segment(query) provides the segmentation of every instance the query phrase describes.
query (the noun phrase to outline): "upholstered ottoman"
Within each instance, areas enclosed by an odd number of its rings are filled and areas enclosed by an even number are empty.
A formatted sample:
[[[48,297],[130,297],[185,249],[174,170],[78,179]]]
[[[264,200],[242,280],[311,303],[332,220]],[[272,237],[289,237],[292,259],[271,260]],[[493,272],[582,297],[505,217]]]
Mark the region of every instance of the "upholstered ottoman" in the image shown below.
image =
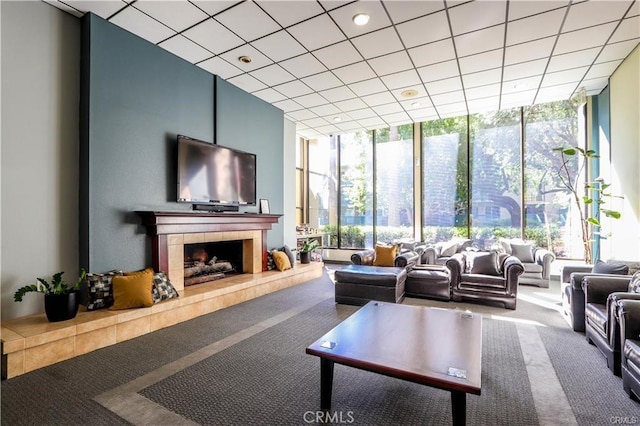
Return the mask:
[[[450,301],[451,295],[450,275],[447,270],[443,268],[434,268],[430,269],[414,269],[408,273],[405,286],[405,295],[412,296],[422,297],[446,301]]]
[[[404,299],[405,287],[405,283],[407,276],[407,272],[405,268],[401,267],[385,267],[365,265],[348,265],[335,272],[335,299],[336,303],[356,305],[363,305],[372,300],[394,303],[399,303]]]

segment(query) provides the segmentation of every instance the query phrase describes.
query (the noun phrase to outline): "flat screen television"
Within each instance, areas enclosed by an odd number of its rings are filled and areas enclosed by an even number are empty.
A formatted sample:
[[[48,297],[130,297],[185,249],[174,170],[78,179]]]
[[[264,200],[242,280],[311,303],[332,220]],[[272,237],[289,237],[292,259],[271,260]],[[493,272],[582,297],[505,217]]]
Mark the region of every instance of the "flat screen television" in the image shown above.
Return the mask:
[[[256,155],[231,148],[205,142],[184,136],[178,134],[178,202],[194,204],[194,209],[215,211],[232,210],[237,211],[239,205],[256,205]]]

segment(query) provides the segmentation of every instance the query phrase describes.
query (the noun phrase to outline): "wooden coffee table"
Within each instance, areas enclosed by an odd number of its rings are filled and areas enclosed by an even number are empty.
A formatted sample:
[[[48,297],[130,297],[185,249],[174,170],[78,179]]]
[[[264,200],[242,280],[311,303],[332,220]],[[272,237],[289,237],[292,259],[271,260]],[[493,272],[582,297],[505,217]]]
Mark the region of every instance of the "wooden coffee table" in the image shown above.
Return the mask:
[[[394,304],[371,301],[307,348],[305,353],[321,357],[321,410],[331,409],[331,400],[334,363],[341,364],[449,391],[451,395],[453,425],[463,425],[466,420],[466,393],[481,395],[482,319],[480,315],[461,311]]]

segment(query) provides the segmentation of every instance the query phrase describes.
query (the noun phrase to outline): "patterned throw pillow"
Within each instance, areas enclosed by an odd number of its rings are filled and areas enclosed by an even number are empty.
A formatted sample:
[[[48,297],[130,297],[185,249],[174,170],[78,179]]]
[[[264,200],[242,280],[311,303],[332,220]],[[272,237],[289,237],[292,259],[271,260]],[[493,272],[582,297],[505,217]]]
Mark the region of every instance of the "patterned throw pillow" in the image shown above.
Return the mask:
[[[179,297],[179,295],[172,284],[167,276],[164,272],[159,272],[154,274],[153,278],[152,289],[152,294],[153,302],[156,303],[160,302],[160,301]]]
[[[640,271],[637,271],[632,277],[628,288],[629,292],[634,293],[640,293]]]
[[[267,270],[272,270],[276,269],[276,266],[272,251],[267,251]]]
[[[114,303],[112,282],[113,276],[120,276],[124,275],[123,270],[113,270],[106,273],[87,273],[85,276],[85,287],[86,285],[84,301],[88,311],[106,308],[110,307]]]

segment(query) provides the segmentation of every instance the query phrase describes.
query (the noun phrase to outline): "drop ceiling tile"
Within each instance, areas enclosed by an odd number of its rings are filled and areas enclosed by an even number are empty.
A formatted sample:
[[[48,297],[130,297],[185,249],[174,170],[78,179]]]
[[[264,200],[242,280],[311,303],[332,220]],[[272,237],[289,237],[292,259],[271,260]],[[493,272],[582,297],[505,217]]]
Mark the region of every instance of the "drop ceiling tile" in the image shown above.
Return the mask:
[[[324,14],[288,28],[289,33],[293,36],[304,46],[310,51],[333,44],[340,41],[345,40],[345,36],[327,15]]]
[[[512,1],[509,5],[509,20],[519,19],[528,16],[537,14],[561,7],[565,7],[569,4],[568,0],[563,1]]]
[[[310,54],[308,53],[303,55],[280,62],[281,66],[294,75],[299,78],[327,71],[326,67]]]
[[[219,55],[233,65],[247,72],[269,65],[273,63],[270,59],[265,56],[252,46],[248,44],[246,44]],[[248,56],[253,60],[249,63],[242,63],[238,58],[242,56]]]
[[[132,7],[128,7],[109,20],[114,24],[150,42],[155,44],[175,34],[173,30],[138,10]]]
[[[489,85],[466,89],[465,93],[467,101],[474,100],[491,97],[498,97],[500,94],[501,85],[498,83],[494,84]]]
[[[427,1],[398,0],[396,1],[389,1],[385,2],[385,6],[393,22],[396,24],[418,17],[436,12],[444,9],[444,4],[441,0]]]
[[[179,34],[160,43],[159,46],[168,51],[184,59],[189,62],[194,63],[204,60],[212,56],[212,53]]]
[[[265,55],[274,61],[278,62],[301,54],[306,53],[306,49],[284,30],[283,30],[252,42],[251,44]]]
[[[328,101],[317,93],[312,93],[294,98],[293,100],[303,106],[309,108],[316,106],[323,105],[328,103]]]
[[[310,119],[304,120],[303,119],[302,123],[310,127],[316,128],[317,127],[329,125],[331,124],[326,120],[322,118],[318,117]]]
[[[465,88],[470,88],[500,82],[502,77],[502,68],[497,68],[499,69],[494,69],[468,74],[462,76]]]
[[[335,75],[346,84],[350,84],[355,82],[364,80],[376,77],[376,75],[367,62],[363,61],[363,62],[358,63],[344,67],[339,68],[332,70]]]
[[[310,87],[316,91],[326,90],[327,89],[340,86],[343,84],[332,72],[328,71],[322,73],[302,78],[301,80]]]
[[[599,63],[592,66],[589,70],[584,79],[590,79],[606,77],[610,77],[620,64],[623,60],[615,60],[609,62]]]
[[[633,39],[637,39],[640,35],[640,16],[637,16],[625,19],[624,19],[611,38],[610,43]]]
[[[336,124],[336,126],[345,132],[352,132],[356,131],[360,132],[361,131],[365,131],[365,130],[360,124],[355,121],[348,121],[350,122],[340,123]]]
[[[421,84],[421,80],[416,70],[413,69],[405,71],[380,77],[388,89],[392,90],[409,86]]]
[[[509,65],[543,58],[549,58],[551,55],[555,41],[555,37],[548,37],[546,38],[508,47],[505,50],[505,65]]]
[[[352,64],[363,60],[362,57],[349,41],[344,41],[339,43],[319,49],[313,52],[313,55],[324,64],[327,68],[332,69]]]
[[[453,60],[449,61],[427,66],[419,68],[418,67],[418,71],[421,77],[424,82],[428,82],[448,78],[454,77],[459,75],[459,73],[457,61]]]
[[[350,99],[342,101],[334,102],[334,105],[341,110],[345,112],[351,111],[359,109],[366,108],[367,106],[363,101],[358,98],[353,98],[355,99]]]
[[[325,126],[317,127],[316,130],[326,135],[340,132],[340,129],[337,127],[333,125],[327,125],[329,126]]]
[[[230,83],[240,88],[249,93],[263,89],[267,87],[267,86],[253,77],[247,74],[243,74],[226,80]]]
[[[206,12],[210,16],[217,14],[226,9],[236,4],[242,3],[239,1],[230,1],[218,0],[214,1],[208,0],[192,0],[190,1]]]
[[[404,44],[408,48],[413,47],[451,37],[446,12],[442,11],[436,13],[403,23],[395,26]]]
[[[602,49],[598,47],[597,48],[593,48],[570,53],[552,56],[548,64],[547,72],[553,72],[592,64],[600,51]]]
[[[269,103],[277,102],[286,99],[286,97],[278,92],[271,88],[267,88],[265,89],[253,92],[252,94]]]
[[[535,100],[536,103],[541,103],[557,101],[569,99],[574,92],[577,86],[577,82],[543,88],[539,90]]]
[[[537,88],[536,90],[531,90],[519,92],[504,94],[501,97],[501,102],[500,107],[504,109],[507,108],[523,106],[532,105],[534,101],[537,92]]]
[[[438,119],[437,111],[432,106],[428,108],[424,108],[408,111],[409,116],[415,121],[428,121]]]
[[[309,129],[309,127],[305,125],[300,123],[301,122],[296,122],[296,131],[298,132],[302,130]],[[289,118],[290,120],[295,122],[296,120],[290,118],[288,113],[287,115],[285,112],[285,118]]]
[[[574,4],[570,7],[568,15],[563,26],[563,32],[567,32],[592,26],[611,21],[622,19],[632,1],[617,1],[591,1]]]
[[[547,63],[547,59],[542,59],[533,61],[520,63],[513,65],[505,66],[503,70],[503,80],[507,81],[531,76],[539,75],[543,74]]]
[[[326,10],[331,10],[349,3],[353,0],[319,0],[319,1]]]
[[[363,96],[388,90],[379,78],[374,78],[367,80],[350,84],[349,88],[359,96]]]
[[[214,19],[226,26],[229,29],[247,41],[251,41],[281,29],[281,27],[255,4],[252,2],[244,2],[216,15]]]
[[[54,6],[58,7],[58,5],[67,6],[71,6],[68,11],[74,15],[78,12],[72,9],[76,9],[82,12],[88,12],[90,11],[99,16],[106,19],[114,14],[114,13],[127,6],[127,3],[120,0],[102,1],[78,0],[65,0],[65,3],[57,2],[51,2]],[[82,15],[75,15],[79,17]]]
[[[626,16],[627,18],[629,17],[636,16],[640,15],[640,2],[636,1],[635,1],[633,5],[631,7],[629,11]]]
[[[542,78],[542,74],[537,76],[527,77],[514,80],[508,81],[503,82],[502,87],[502,93],[505,94],[520,92],[531,90],[536,90],[540,85]]]
[[[423,103],[423,106],[427,104],[427,100],[430,105],[429,95],[424,85],[420,84],[420,85],[411,86],[403,88],[398,89],[391,91],[392,94],[397,101],[406,106],[410,104],[415,101],[419,101]],[[414,90],[418,93],[414,96],[407,97],[402,94],[407,90]]]
[[[269,86],[273,86],[284,83],[290,81],[295,80],[295,77],[281,67],[277,64],[273,64],[268,66],[251,72],[250,75],[251,75],[264,83]]]
[[[390,74],[396,72],[404,71],[413,68],[413,65],[406,51],[401,51],[395,53],[383,56],[368,60],[369,64],[379,76]]]
[[[332,104],[324,104],[326,105],[322,105],[314,107],[309,108],[309,110],[319,116],[327,116],[331,115],[334,116],[334,115],[342,113],[343,112]]]
[[[431,98],[433,103],[440,112],[440,106],[450,104],[454,104],[465,103],[465,98],[464,93],[461,89],[460,91],[445,93],[444,94],[432,95]]]
[[[287,27],[296,23],[320,14],[324,12],[321,6],[315,2],[293,1],[276,1],[270,0],[266,1],[257,1],[258,5],[263,9],[283,27]]]
[[[560,54],[604,45],[616,26],[616,23],[611,23],[589,28],[561,34],[554,50],[554,54]]]
[[[349,117],[350,117],[355,120],[359,120],[376,116],[376,114],[372,109],[368,108],[363,108],[365,109],[353,110],[346,113]]]
[[[288,100],[285,100],[273,103],[274,106],[278,108],[283,110],[285,112],[290,113],[297,110],[303,109],[303,107],[294,101],[290,99],[286,99]]]
[[[582,80],[582,79],[589,68],[589,66],[581,67],[557,72],[551,73],[546,73],[543,79],[541,86],[542,88],[551,86],[555,86],[563,84],[567,84],[573,82],[577,83]]]
[[[597,63],[610,61],[618,59],[622,59],[626,58],[631,51],[637,46],[640,41],[640,38],[616,43],[610,43],[606,45],[596,60]]]
[[[395,102],[396,100],[390,92],[387,91],[379,93],[360,97],[364,102],[371,107],[379,105],[387,104],[388,103]]]
[[[363,35],[352,39],[352,42],[362,55],[367,59],[395,52],[403,49],[402,44],[395,31],[391,28],[385,29]]]
[[[459,58],[460,57],[466,56],[503,47],[504,41],[504,32],[505,24],[454,37],[454,41]]]
[[[183,32],[184,36],[199,44],[203,47],[216,54],[221,53],[244,44],[244,41],[213,19],[207,19],[207,20]]]
[[[400,103],[406,111],[416,110],[419,109],[432,108],[433,106],[429,97],[424,96],[422,97],[418,97],[409,99],[401,100]]]
[[[496,50],[474,55],[467,56],[459,59],[459,65],[462,74],[467,74],[502,67],[504,53],[504,49],[496,49]]]
[[[393,126],[399,126],[408,124],[412,121],[406,112],[402,111],[397,113],[381,115],[381,117],[388,125]]]
[[[362,1],[355,2],[343,7],[335,9],[329,12],[331,16],[337,24],[348,37],[353,37],[390,26],[391,22],[379,1]],[[363,26],[357,26],[351,19],[358,13],[368,14],[370,18],[368,23]]]
[[[387,124],[382,119],[375,117],[371,117],[373,118],[368,118],[360,120],[358,120],[359,123],[367,129],[370,130],[382,128],[387,127]]]
[[[242,74],[244,71],[232,65],[220,57],[214,57],[196,64],[201,68],[206,70],[225,79]]]
[[[509,22],[507,26],[507,44],[508,46],[522,43],[550,36],[556,36],[559,32],[565,12],[564,8],[515,21]]]
[[[317,115],[307,109],[300,109],[302,110],[294,111],[293,111],[287,114],[296,121],[300,121],[315,118],[317,118]]]
[[[441,118],[454,117],[458,116],[467,115],[468,111],[465,103],[453,103],[455,104],[439,105],[436,109]]]
[[[502,0],[498,1],[471,2],[454,8],[449,9],[449,17],[453,34],[458,35],[465,33],[470,32],[503,23],[506,15],[506,1]]]
[[[206,19],[208,15],[197,7],[188,2],[165,1],[151,0],[140,0],[132,4],[134,8],[138,9],[157,20],[163,23],[174,30],[180,32],[193,25]]]
[[[300,130],[298,133],[304,137],[308,139],[313,139],[319,136],[323,136],[322,134],[317,131],[313,129],[308,128],[306,129]]]
[[[402,107],[399,103],[395,102],[391,103],[372,107],[373,110],[379,115],[386,115],[395,113],[402,112],[404,111]]]
[[[457,91],[462,90],[462,84],[459,76],[456,77],[425,83],[425,87],[426,87],[430,95],[434,95],[444,93]]]
[[[467,103],[469,114],[473,114],[491,111],[495,111],[499,109],[500,101],[500,96],[494,96],[492,97],[482,98],[478,99],[468,100]]]
[[[408,52],[416,67],[419,67],[428,65],[453,59],[455,59],[455,53],[451,37],[443,40],[427,44],[409,49]]]
[[[346,86],[342,86],[322,91],[320,94],[330,102],[336,102],[356,98],[355,93]]]
[[[300,81],[296,80],[273,87],[277,91],[290,98],[307,94],[313,92],[310,88]]]
[[[609,79],[605,77],[601,77],[603,78],[587,79],[583,80],[580,86],[585,88],[588,91],[597,91],[598,93],[608,85]]]

